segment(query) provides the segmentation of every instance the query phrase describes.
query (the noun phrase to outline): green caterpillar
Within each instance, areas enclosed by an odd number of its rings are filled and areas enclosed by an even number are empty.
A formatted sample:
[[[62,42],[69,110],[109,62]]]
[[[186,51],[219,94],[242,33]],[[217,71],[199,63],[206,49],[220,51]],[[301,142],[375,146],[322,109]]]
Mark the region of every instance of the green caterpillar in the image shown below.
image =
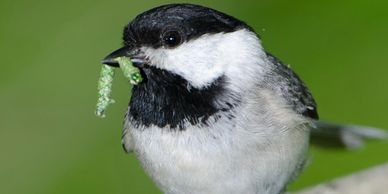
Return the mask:
[[[101,71],[100,76],[98,82],[98,97],[96,109],[96,115],[104,119],[106,110],[109,104],[114,103],[114,101],[111,97],[112,88],[114,75],[115,75],[115,68],[107,65],[103,65]],[[124,76],[128,79],[131,84],[136,85],[140,83],[143,79],[138,68],[134,67],[129,57],[119,57],[114,59],[119,63],[120,67],[123,72]]]

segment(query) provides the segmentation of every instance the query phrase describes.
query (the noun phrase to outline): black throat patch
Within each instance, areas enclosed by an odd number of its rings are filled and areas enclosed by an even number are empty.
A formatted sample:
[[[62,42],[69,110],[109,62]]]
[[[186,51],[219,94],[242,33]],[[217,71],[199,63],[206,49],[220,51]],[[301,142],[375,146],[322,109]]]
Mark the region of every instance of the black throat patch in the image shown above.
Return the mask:
[[[224,88],[225,78],[221,77],[214,81],[212,85],[204,89],[188,88],[188,82],[180,76],[154,67],[147,67],[143,69],[146,79],[140,84],[133,87],[127,118],[131,123],[137,127],[141,126],[146,127],[153,125],[160,127],[168,127],[172,129],[185,130],[184,124],[188,122],[193,125],[201,123],[206,124],[210,116],[220,111],[229,111],[234,105],[231,103],[226,103],[222,105],[216,103],[215,99],[226,92]]]

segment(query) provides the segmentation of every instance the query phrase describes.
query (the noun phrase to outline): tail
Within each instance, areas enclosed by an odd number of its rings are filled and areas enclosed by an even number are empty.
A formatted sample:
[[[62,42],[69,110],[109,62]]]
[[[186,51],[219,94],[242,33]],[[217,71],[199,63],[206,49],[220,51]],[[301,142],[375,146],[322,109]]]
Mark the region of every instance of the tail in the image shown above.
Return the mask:
[[[353,125],[345,125],[327,122],[318,121],[316,124],[316,127],[311,130],[311,140],[312,144],[322,147],[328,148],[329,147],[345,147],[349,149],[358,149],[364,146],[364,140],[374,140],[372,139],[380,140],[388,138],[388,132],[381,129],[363,126]]]

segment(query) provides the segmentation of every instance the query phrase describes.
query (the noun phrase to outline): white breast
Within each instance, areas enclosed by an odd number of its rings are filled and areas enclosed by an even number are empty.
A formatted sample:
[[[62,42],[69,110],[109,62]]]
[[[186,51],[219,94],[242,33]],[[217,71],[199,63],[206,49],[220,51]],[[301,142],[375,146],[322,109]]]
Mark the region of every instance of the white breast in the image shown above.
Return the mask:
[[[171,194],[211,194],[246,193],[274,194],[280,193],[304,163],[309,137],[307,121],[294,113],[284,110],[276,113],[266,112],[266,108],[273,109],[269,103],[258,109],[256,100],[252,103],[248,103],[234,110],[239,113],[235,119],[230,120],[224,114],[217,122],[213,122],[208,126],[189,126],[183,131],[172,131],[166,128],[151,127],[144,129],[134,129],[129,122],[126,127],[127,132],[123,140],[125,144],[133,149],[146,171],[158,185],[163,192]],[[288,117],[285,119],[278,119],[288,123],[283,123],[276,120],[276,116]],[[263,110],[254,112],[250,109]]]

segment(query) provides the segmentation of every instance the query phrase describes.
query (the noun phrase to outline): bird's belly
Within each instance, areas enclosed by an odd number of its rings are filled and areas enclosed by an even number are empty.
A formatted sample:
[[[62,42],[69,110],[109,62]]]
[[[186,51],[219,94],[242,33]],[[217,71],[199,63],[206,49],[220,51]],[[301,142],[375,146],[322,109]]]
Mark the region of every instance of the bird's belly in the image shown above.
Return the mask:
[[[291,178],[295,170],[304,160],[305,153],[308,142],[308,135],[304,132],[298,132],[293,135],[287,135],[280,137],[276,137],[276,142],[266,142],[261,145],[260,141],[252,134],[248,133],[238,133],[238,132],[218,134],[211,133],[205,129],[187,129],[186,131],[168,132],[163,129],[154,128],[141,131],[136,130],[131,131],[134,145],[134,150],[138,158],[146,171],[151,177],[165,193],[178,194],[186,193],[193,194],[213,194],[244,193],[248,194],[252,193],[269,194],[280,193]],[[289,151],[290,146],[293,146],[293,151]]]

